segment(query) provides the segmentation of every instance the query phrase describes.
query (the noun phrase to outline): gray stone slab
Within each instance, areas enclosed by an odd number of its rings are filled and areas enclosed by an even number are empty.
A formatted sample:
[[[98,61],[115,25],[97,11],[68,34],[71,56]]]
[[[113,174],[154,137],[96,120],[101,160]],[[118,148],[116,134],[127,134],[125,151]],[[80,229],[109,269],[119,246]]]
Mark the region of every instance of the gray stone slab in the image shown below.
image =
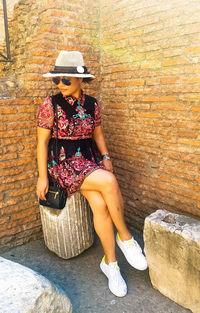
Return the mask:
[[[2,254],[3,257],[10,259],[25,265],[39,272],[65,291],[73,306],[73,313],[164,313],[186,313],[191,311],[183,308],[172,301],[165,297],[159,292],[152,287],[149,276],[148,270],[141,272],[133,268],[125,261],[121,251],[116,247],[117,256],[121,271],[128,285],[128,293],[126,297],[122,298],[115,297],[109,290],[107,284],[107,279],[99,268],[99,264],[103,255],[103,251],[99,239],[95,238],[94,245],[78,256],[67,260],[62,259],[47,249],[43,240],[33,241],[22,246],[16,247],[9,251]],[[137,239],[143,247],[143,241],[140,234],[135,233],[136,241]]]
[[[0,256],[0,312],[3,313],[72,313],[72,306],[67,296],[46,278],[37,272],[18,263],[14,262]]]

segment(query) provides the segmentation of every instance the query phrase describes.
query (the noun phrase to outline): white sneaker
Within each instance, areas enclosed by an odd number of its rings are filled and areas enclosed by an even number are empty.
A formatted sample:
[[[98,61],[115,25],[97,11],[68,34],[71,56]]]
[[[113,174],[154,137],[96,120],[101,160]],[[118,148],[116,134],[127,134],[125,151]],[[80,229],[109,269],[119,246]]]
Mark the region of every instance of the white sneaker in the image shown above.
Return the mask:
[[[105,256],[104,256],[100,264],[100,267],[103,273],[107,276],[108,280],[108,285],[110,290],[115,296],[122,297],[126,295],[127,293],[127,287],[126,283],[122,277],[120,271],[120,270],[116,260],[116,262],[111,262],[108,264],[105,263]]]
[[[118,233],[117,232],[116,241],[119,247],[122,251],[125,256],[125,257],[130,265],[139,270],[143,270],[147,269],[148,265],[145,257],[142,252],[142,250],[137,241],[133,239],[133,236],[130,240],[122,241],[121,240]]]

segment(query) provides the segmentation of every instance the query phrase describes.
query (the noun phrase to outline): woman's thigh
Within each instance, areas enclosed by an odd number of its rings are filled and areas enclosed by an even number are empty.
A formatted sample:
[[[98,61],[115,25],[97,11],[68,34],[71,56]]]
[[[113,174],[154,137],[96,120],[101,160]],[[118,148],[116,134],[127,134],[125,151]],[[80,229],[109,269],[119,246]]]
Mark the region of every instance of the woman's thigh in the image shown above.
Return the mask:
[[[80,191],[103,191],[106,187],[107,189],[112,188],[118,188],[118,184],[115,176],[113,173],[103,169],[97,169],[88,175],[84,180],[80,188]]]

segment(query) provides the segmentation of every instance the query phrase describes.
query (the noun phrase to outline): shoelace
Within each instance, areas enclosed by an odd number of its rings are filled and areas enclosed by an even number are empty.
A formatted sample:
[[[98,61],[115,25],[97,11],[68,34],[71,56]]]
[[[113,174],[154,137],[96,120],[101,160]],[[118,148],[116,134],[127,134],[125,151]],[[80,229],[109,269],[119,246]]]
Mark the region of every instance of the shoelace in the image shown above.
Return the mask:
[[[110,273],[113,279],[114,277],[115,279],[118,278],[119,266],[118,267],[117,263],[113,263],[115,264],[110,265],[112,264],[109,265]]]
[[[127,248],[132,249],[132,247],[136,247],[141,253],[141,248],[137,242],[137,241],[132,238],[133,239],[131,239],[128,241],[126,243]]]
[[[129,239],[131,240],[127,241],[127,244],[131,246],[134,246],[134,242],[135,243],[133,239]]]
[[[119,287],[121,288],[123,284],[123,288],[125,288],[123,279],[120,272],[120,269],[117,263],[114,263],[109,265],[110,269],[110,274],[112,281],[115,281],[115,284]]]

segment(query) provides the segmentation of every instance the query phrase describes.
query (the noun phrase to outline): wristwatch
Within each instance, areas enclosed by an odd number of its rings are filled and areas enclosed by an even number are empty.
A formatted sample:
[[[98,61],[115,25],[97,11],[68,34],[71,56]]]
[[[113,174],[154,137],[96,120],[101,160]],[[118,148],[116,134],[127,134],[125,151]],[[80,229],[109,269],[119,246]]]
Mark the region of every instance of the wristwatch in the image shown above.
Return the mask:
[[[111,159],[109,155],[110,154],[103,154],[102,156],[102,160],[105,159],[111,160],[109,159]]]

